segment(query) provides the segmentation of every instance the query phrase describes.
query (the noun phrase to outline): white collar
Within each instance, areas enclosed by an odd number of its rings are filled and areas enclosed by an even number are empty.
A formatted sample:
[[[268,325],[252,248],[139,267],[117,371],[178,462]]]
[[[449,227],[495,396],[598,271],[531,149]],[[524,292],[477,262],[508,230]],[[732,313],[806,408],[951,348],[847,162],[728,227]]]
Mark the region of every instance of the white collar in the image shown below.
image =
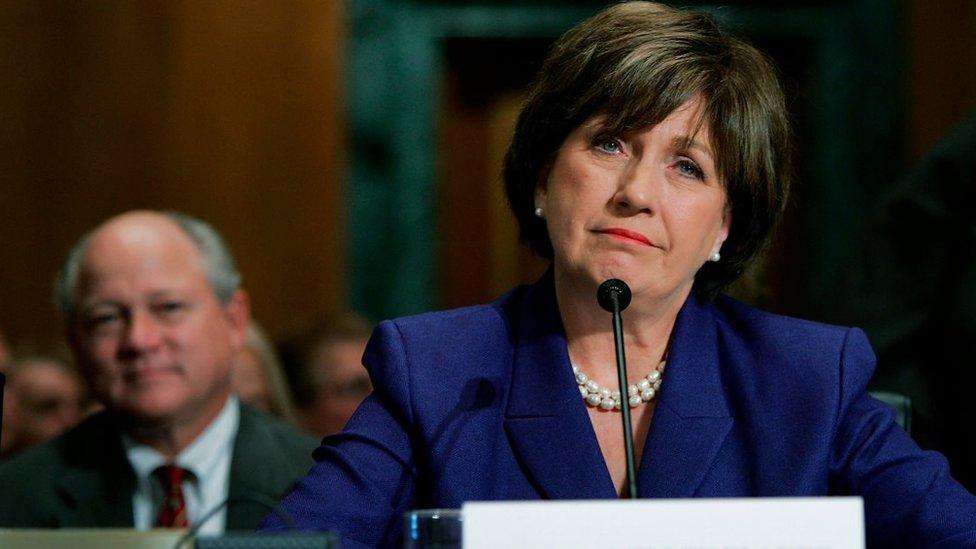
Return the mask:
[[[215,469],[222,454],[229,453],[232,449],[239,425],[240,409],[238,397],[231,395],[218,415],[196,439],[176,456],[173,463],[191,472],[196,479],[204,478]],[[147,479],[157,467],[167,463],[166,458],[154,449],[138,442],[126,433],[121,433],[122,442],[129,461],[138,479],[142,480]]]

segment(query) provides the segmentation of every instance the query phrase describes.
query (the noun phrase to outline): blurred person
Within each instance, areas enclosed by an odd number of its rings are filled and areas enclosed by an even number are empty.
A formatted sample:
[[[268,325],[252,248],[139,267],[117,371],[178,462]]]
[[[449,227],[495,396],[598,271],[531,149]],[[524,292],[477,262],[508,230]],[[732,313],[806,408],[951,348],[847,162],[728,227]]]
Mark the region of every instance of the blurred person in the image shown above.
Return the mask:
[[[950,477],[944,457],[921,450],[896,423],[893,410],[866,393],[875,358],[862,330],[805,321],[765,312],[721,294],[763,249],[787,202],[792,142],[787,108],[775,69],[760,51],[724,31],[710,14],[647,2],[622,2],[609,7],[571,29],[555,42],[524,102],[505,161],[504,188],[523,237],[551,266],[536,284],[517,287],[494,303],[385,321],[377,326],[363,356],[375,388],[339,434],[325,438],[315,453],[317,464],[282,504],[301,528],[339,531],[344,547],[397,547],[403,538],[403,513],[411,509],[460,508],[466,501],[565,499],[858,496],[863,500],[864,536],[868,547],[976,547],[976,498]],[[619,391],[609,303],[597,301],[598,289],[614,278],[630,285],[621,303],[628,379]],[[637,469],[632,478],[626,470],[623,417],[630,417]],[[290,526],[272,514],[263,527],[284,531]]]
[[[863,325],[878,353],[878,371],[872,383],[874,388],[901,393],[912,398],[912,434],[922,446],[946,454],[955,477],[972,491],[976,491],[976,441],[971,432],[976,416],[968,390],[976,384],[976,370],[972,366],[976,352],[976,165],[976,113],[972,113],[928,151],[921,161],[883,197],[864,231],[863,240],[846,269],[846,295],[838,304],[844,308],[836,320]]]
[[[285,340],[279,345],[294,394],[299,424],[307,431],[318,436],[323,436],[339,432],[371,389],[369,375],[362,363],[362,355],[373,325],[355,313],[339,313],[319,320],[301,332]]]
[[[83,416],[85,401],[84,383],[71,366],[55,358],[40,356],[30,356],[9,362],[4,398],[3,421],[3,431],[0,437],[0,455],[5,459],[18,452],[48,440],[76,425]]]
[[[0,457],[3,457],[3,450],[2,433],[4,430],[4,417],[6,414],[6,406],[4,402],[5,387],[7,382],[6,371],[8,365],[9,355],[8,346],[2,332],[0,332]]]
[[[288,425],[240,403],[231,391],[231,371],[243,344],[249,319],[249,304],[232,257],[221,237],[206,222],[175,212],[132,211],[111,218],[82,238],[70,251],[56,284],[56,295],[73,352],[92,393],[106,408],[61,436],[19,454],[0,467],[0,527],[175,527],[200,526],[200,533],[217,534],[227,530],[251,530],[266,510],[253,499],[280,497],[307,469],[314,440]],[[205,523],[196,523],[211,510],[217,511]]]
[[[10,359],[10,355],[9,346],[2,332],[0,332],[0,372],[6,372],[6,366]]]
[[[280,361],[275,350],[267,336],[258,324],[252,320],[248,327],[244,347],[239,354],[232,374],[232,390],[244,403],[294,424],[295,416],[291,393],[285,378]]]

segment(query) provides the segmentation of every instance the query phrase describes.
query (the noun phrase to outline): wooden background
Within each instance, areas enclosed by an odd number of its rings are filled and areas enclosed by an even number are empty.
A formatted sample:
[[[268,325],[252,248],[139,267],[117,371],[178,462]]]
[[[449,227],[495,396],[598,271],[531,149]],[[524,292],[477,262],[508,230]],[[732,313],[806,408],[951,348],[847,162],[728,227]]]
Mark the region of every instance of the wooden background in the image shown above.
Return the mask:
[[[14,344],[43,343],[59,337],[60,323],[51,304],[52,281],[68,248],[80,235],[110,215],[132,208],[178,209],[210,221],[225,236],[236,255],[253,300],[255,317],[277,335],[318,313],[341,306],[344,296],[342,179],[343,175],[343,5],[334,1],[209,0],[61,2],[57,1],[9,0],[0,9],[0,136],[0,329]]]
[[[316,315],[347,305],[346,206],[343,185],[347,167],[345,117],[347,5],[339,0],[206,0],[62,2],[47,0],[7,0],[0,11],[0,329],[15,345],[54,342],[62,330],[51,303],[52,281],[68,248],[82,233],[112,214],[136,207],[175,208],[209,220],[225,235],[236,254],[253,300],[255,316],[277,337]],[[936,9],[924,0],[903,3],[905,59],[904,83],[905,110],[905,165],[912,163],[955,123],[976,108],[976,8],[970,0],[943,0]],[[443,177],[462,181],[471,169],[490,179],[504,145],[498,143],[499,125],[510,123],[518,98],[500,97],[490,112],[472,112],[465,103],[446,101],[442,115],[442,147],[452,146],[452,157],[440,166]],[[512,255],[456,251],[441,256],[442,302],[452,305],[484,300],[509,283],[490,273],[511,271]],[[441,197],[452,205],[465,196],[479,199],[461,209],[442,208],[441,231],[471,230],[473,220],[497,219],[497,191],[453,187]],[[488,149],[489,164],[466,164],[464,158],[483,158],[465,147]],[[522,254],[516,260],[533,269],[532,261]],[[452,89],[452,75],[445,75],[445,89]]]

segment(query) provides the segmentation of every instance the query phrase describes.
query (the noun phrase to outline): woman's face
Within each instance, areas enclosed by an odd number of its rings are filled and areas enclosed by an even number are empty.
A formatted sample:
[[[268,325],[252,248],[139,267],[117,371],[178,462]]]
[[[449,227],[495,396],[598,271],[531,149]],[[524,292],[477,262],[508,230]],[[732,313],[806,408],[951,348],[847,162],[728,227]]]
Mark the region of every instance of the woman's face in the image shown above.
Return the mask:
[[[681,106],[656,126],[616,136],[605,131],[602,115],[590,118],[568,135],[558,152],[549,173],[536,190],[536,206],[543,209],[554,252],[554,269],[570,283],[589,286],[614,277],[628,282],[636,298],[665,299],[688,295],[696,272],[727,238],[731,219],[726,207],[726,192],[717,172],[707,125],[696,130],[700,103],[695,98]]]

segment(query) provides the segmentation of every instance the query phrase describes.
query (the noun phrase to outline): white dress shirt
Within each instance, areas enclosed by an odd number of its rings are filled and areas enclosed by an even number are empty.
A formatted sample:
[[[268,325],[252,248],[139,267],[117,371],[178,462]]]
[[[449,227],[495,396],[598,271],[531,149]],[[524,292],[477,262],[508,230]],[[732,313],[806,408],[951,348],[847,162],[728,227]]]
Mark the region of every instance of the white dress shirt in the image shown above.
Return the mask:
[[[239,427],[240,413],[238,398],[232,395],[216,418],[192,443],[176,456],[172,463],[190,472],[182,484],[189,525],[193,527],[209,512],[223,503],[228,496],[230,467],[234,441]],[[159,480],[152,474],[156,468],[167,463],[165,457],[150,447],[137,442],[126,434],[122,434],[122,441],[129,461],[136,475],[136,486],[133,496],[134,527],[139,530],[145,530],[153,527],[163,498],[163,489]],[[226,508],[222,508],[206,521],[198,530],[198,534],[218,535],[224,532],[226,521]]]

